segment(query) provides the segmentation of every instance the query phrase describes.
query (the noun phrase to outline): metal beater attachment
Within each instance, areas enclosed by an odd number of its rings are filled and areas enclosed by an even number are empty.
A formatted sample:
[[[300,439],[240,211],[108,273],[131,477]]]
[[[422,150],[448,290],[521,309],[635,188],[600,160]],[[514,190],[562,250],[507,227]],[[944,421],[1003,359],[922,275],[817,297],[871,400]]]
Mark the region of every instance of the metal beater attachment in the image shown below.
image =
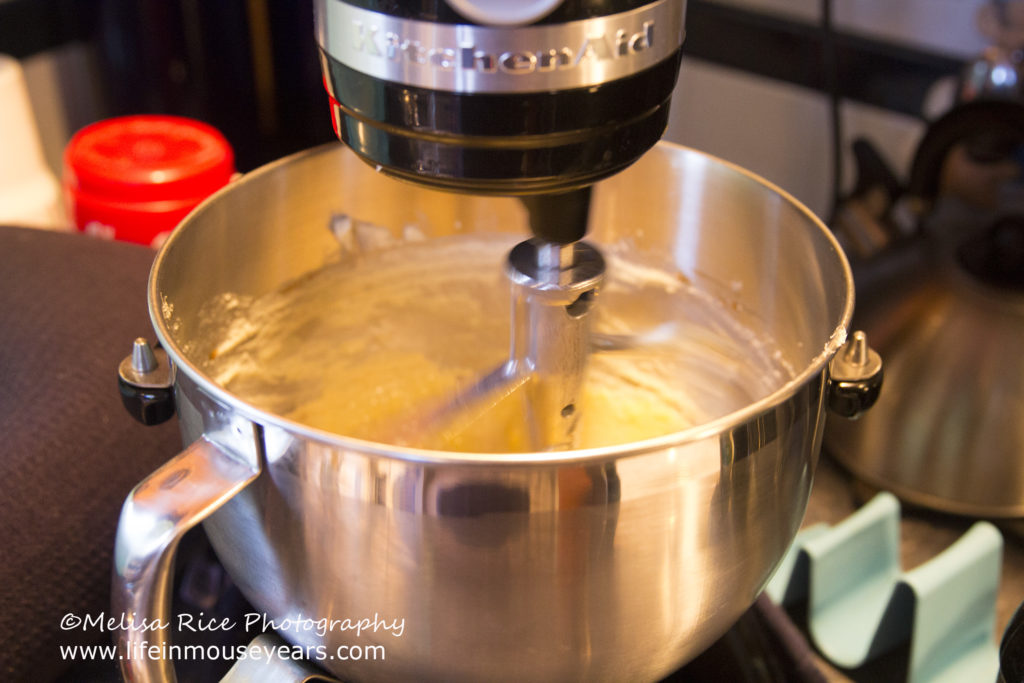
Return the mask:
[[[592,311],[598,289],[604,278],[605,262],[599,251],[583,241],[566,245],[532,240],[518,244],[510,253],[505,271],[512,284],[512,337],[508,367],[513,376],[527,376],[526,391],[532,438],[537,449],[571,449],[579,414],[577,408],[590,349]]]
[[[605,260],[596,248],[584,242],[561,244],[532,239],[515,246],[509,254],[505,270],[511,284],[511,333],[509,357],[504,363],[442,407],[410,425],[412,436],[429,432],[455,434],[485,415],[487,410],[516,391],[525,391],[526,419],[531,448],[538,451],[573,448],[574,434],[579,418],[578,404],[591,345],[591,314],[597,293],[605,274]]]

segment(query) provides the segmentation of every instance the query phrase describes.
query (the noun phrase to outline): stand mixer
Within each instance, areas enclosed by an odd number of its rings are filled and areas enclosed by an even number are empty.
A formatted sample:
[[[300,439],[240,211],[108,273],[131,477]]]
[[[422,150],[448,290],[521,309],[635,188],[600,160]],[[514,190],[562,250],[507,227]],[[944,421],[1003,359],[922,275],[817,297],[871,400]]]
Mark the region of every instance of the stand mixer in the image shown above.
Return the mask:
[[[136,486],[124,503],[116,539],[111,614],[131,615],[116,634],[123,672],[130,681],[174,681],[170,591],[177,542],[200,522],[226,571],[255,610],[279,624],[376,614],[404,620],[403,636],[278,628],[281,636],[344,681],[658,681],[713,643],[758,597],[800,526],[817,462],[826,409],[850,418],[871,405],[882,373],[862,334],[849,337],[853,283],[844,255],[828,229],[795,199],[755,175],[697,152],[658,142],[679,63],[684,2],[423,0],[417,3],[317,0],[316,15],[326,83],[341,144],[309,150],[248,174],[188,216],[160,249],[149,282],[150,317],[166,358],[126,362],[120,377],[126,403],[165,391],[174,403],[186,449]],[[511,248],[504,262],[512,294],[510,343],[506,359],[503,328],[478,377],[409,420],[410,442],[323,428],[261,403],[206,371],[211,358],[201,333],[212,300],[260,298],[335,266],[349,271],[331,224],[340,213],[398,236],[411,226],[429,247],[461,231],[472,237],[515,230],[526,206],[533,238]],[[590,351],[627,348],[653,339],[630,323],[620,339],[592,331],[595,298],[605,279],[605,258],[584,236],[607,248],[607,256],[656,255],[666,282],[692,288],[773,346],[767,355],[787,367],[756,392],[744,391],[767,376],[737,369],[749,344],[697,360],[710,379],[695,403],[708,404],[714,389],[744,389],[741,399],[691,425],[594,446],[574,444],[578,398]],[[460,451],[415,444],[416,429],[473,418],[509,392],[523,392],[530,449]],[[308,358],[314,375],[308,384],[273,363],[251,365],[260,380],[322,394],[323,386],[357,385],[350,412],[368,415],[378,387],[353,380],[364,364],[353,361],[338,381],[324,381],[323,354],[303,354],[300,347],[318,328],[301,328],[275,348],[284,359]],[[349,335],[327,336],[332,354],[340,341],[363,342],[368,321],[399,318],[396,309],[369,306]],[[318,322],[327,307],[369,301],[367,289],[333,290],[312,311]],[[340,648],[385,647],[385,660],[334,657]],[[466,346],[480,341],[459,309],[447,318]],[[417,381],[386,355],[377,363],[409,386]],[[444,262],[429,259],[415,275],[445,272]],[[610,277],[603,297],[610,312],[617,280]],[[398,397],[416,406],[415,392],[401,385]],[[281,306],[281,318],[296,319],[299,308]],[[624,403],[621,392],[610,391],[606,404]],[[373,337],[402,338],[393,326]],[[655,308],[647,297],[630,309]]]
[[[606,271],[601,252],[585,242],[592,184],[628,166],[656,143],[666,127],[669,103],[679,70],[686,0],[535,0],[527,3],[496,0],[436,0],[409,5],[374,1],[316,0],[317,40],[336,133],[356,154],[385,174],[440,189],[468,193],[521,196],[534,237],[512,249],[505,267],[513,297],[509,360],[445,404],[424,413],[400,438],[478,413],[499,398],[521,389],[527,392],[529,438],[535,451],[571,448],[578,417],[576,406],[591,345],[590,312]]]

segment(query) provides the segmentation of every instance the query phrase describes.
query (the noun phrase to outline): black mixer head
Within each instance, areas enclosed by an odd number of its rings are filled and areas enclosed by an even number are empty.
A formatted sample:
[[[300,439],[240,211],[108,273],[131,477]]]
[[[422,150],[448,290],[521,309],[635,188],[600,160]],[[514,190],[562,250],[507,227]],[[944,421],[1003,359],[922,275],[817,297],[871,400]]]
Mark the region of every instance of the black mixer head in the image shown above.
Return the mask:
[[[330,95],[334,125],[340,138],[364,159],[390,175],[447,190],[495,195],[562,193],[589,185],[628,166],[658,141],[666,127],[670,97],[678,76],[686,0],[419,0],[410,3],[387,0],[316,0],[317,32],[326,87]]]

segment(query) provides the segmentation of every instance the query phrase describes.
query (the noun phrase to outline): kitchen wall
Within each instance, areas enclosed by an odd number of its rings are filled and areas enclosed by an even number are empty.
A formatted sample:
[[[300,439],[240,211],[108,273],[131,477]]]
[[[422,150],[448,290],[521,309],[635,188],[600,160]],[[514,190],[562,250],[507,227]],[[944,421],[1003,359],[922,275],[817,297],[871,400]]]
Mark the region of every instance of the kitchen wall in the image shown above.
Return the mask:
[[[821,92],[691,58],[684,61],[667,138],[705,151],[751,169],[792,193],[821,216],[829,212],[833,183],[829,98]],[[987,0],[833,0],[833,23],[837,31],[966,60],[979,53],[987,43],[976,27],[975,14]],[[842,178],[846,191],[853,185],[855,172],[848,151],[850,142],[860,135],[871,140],[900,177],[906,175],[916,146],[925,129],[924,116],[933,117],[947,106],[954,85],[948,80],[938,83],[919,118],[848,100],[841,105],[841,124],[845,150]],[[718,3],[812,25],[821,21],[821,0],[714,0]]]
[[[63,150],[74,131],[106,115],[100,86],[102,76],[97,66],[92,46],[84,42],[71,42],[23,59],[22,64],[29,93],[35,113],[47,162],[59,178]]]

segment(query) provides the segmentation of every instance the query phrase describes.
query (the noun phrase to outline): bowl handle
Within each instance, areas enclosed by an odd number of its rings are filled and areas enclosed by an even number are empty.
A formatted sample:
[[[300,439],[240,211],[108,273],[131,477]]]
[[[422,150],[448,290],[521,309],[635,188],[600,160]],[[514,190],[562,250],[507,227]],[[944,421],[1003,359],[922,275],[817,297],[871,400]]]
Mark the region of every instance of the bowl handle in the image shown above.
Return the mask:
[[[136,486],[124,502],[117,530],[114,554],[111,617],[119,621],[116,638],[122,673],[127,681],[146,683],[172,683],[177,680],[169,653],[171,626],[171,598],[174,557],[178,542],[186,532],[207,517],[259,476],[259,465],[247,462],[203,436]]]

